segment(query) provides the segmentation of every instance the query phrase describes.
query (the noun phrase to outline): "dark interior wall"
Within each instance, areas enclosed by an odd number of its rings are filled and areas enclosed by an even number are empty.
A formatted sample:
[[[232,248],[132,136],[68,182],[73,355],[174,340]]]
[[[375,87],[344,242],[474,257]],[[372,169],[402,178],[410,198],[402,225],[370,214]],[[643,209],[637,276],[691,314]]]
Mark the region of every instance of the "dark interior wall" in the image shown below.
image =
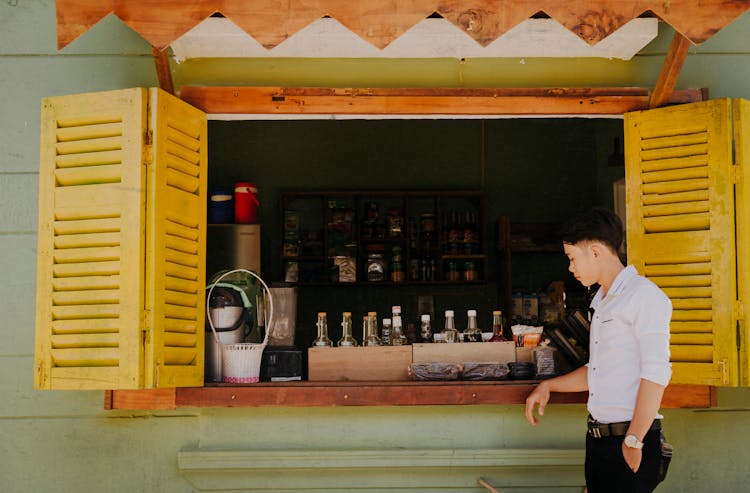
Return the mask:
[[[622,137],[622,120],[597,119],[560,119],[434,120],[412,120],[227,121],[212,121],[209,125],[209,190],[221,185],[231,190],[235,181],[253,181],[259,188],[263,278],[272,281],[281,280],[280,254],[281,250],[279,192],[293,190],[480,190],[484,191],[490,263],[490,282],[481,285],[445,286],[351,286],[300,288],[298,306],[298,344],[305,345],[312,337],[316,311],[328,311],[332,339],[338,336],[341,311],[353,311],[356,334],[363,313],[376,310],[381,317],[395,304],[403,305],[407,321],[417,321],[417,297],[433,295],[438,327],[445,309],[456,309],[458,325],[465,322],[465,309],[477,308],[480,326],[490,327],[492,310],[498,306],[496,239],[496,219],[508,214],[514,222],[561,222],[574,213],[595,205],[611,206],[611,181],[623,175],[625,170],[606,166],[614,137]],[[544,288],[551,280],[564,279],[571,289],[578,288],[566,269],[565,258],[560,254],[514,256],[513,264],[514,288]]]

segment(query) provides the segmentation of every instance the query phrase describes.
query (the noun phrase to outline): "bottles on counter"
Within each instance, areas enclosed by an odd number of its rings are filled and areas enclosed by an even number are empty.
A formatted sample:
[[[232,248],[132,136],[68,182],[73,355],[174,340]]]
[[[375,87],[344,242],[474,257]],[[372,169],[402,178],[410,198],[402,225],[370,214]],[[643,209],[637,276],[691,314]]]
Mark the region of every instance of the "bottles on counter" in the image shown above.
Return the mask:
[[[391,340],[392,322],[393,319],[389,318],[384,318],[382,321],[381,332],[380,330],[381,345],[390,345]]]
[[[445,310],[445,321],[444,330],[442,331],[443,337],[446,343],[453,343],[457,342],[458,338],[458,332],[455,327],[454,312],[453,310]]]
[[[339,340],[337,345],[340,347],[354,347],[359,345],[356,339],[354,339],[352,332],[352,323],[351,312],[343,312],[342,321],[342,338]]]
[[[333,343],[328,336],[327,316],[326,312],[318,312],[317,324],[317,338],[313,342],[313,347],[332,347]]]
[[[394,315],[392,321],[392,332],[390,335],[390,345],[395,346],[404,345],[408,344],[407,343],[406,337],[403,331],[402,324],[401,315]]]
[[[476,310],[468,310],[467,313],[468,322],[467,323],[467,328],[464,334],[466,342],[482,342],[482,333],[477,324],[477,314]]]
[[[433,331],[430,313],[420,315],[420,327],[413,323],[405,323],[400,305],[393,305],[391,309],[391,316],[382,319],[379,326],[377,312],[369,312],[363,317],[362,336],[362,346],[392,346],[436,342],[452,343],[491,342],[504,342],[508,340],[504,332],[502,311],[496,309],[492,313],[492,332],[483,333],[478,321],[477,309],[467,309],[466,328],[464,332],[458,329],[454,309],[445,310],[444,327],[442,331]],[[352,313],[347,311],[342,313],[342,335],[335,345],[339,347],[357,347],[360,343],[353,335]],[[334,347],[333,341],[329,338],[326,312],[318,312],[317,335],[312,347]]]
[[[502,311],[496,310],[493,313],[493,335],[489,342],[503,342],[507,341],[504,335],[502,316]]]
[[[368,315],[364,318],[364,322],[366,329],[366,336],[363,342],[363,346],[382,346],[382,341],[378,335],[377,322],[377,312],[368,312]]]
[[[421,314],[420,336],[422,342],[432,342],[433,333],[432,330],[430,316],[429,314]]]

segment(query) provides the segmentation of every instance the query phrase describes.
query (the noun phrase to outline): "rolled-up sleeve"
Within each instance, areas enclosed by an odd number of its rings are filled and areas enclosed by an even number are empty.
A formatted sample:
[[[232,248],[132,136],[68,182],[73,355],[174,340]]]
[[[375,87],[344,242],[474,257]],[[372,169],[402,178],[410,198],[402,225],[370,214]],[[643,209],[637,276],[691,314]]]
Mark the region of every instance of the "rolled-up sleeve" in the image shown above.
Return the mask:
[[[672,304],[668,297],[656,286],[649,282],[649,288],[640,290],[635,302],[639,304],[640,308],[634,321],[634,327],[640,354],[640,377],[666,387],[670,380],[672,372],[671,368],[669,343],[670,337],[669,327],[672,314]]]

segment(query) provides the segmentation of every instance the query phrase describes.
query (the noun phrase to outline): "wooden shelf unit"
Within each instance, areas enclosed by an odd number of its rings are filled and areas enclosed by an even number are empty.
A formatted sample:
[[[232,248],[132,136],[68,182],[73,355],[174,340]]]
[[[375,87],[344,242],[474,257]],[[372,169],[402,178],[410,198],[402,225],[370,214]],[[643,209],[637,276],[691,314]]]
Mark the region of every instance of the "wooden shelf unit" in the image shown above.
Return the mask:
[[[292,191],[282,192],[279,200],[281,221],[280,234],[283,243],[287,243],[289,228],[287,211],[297,212],[291,224],[296,224],[299,246],[298,255],[290,255],[290,248],[283,248],[281,254],[281,279],[292,282],[287,274],[289,262],[296,262],[299,271],[297,285],[383,285],[392,286],[422,284],[471,284],[487,282],[489,261],[483,196],[481,191],[474,190],[458,191],[425,191],[417,190],[395,191],[370,190],[360,191],[337,191]],[[442,219],[453,211],[469,212],[475,220],[474,228],[479,237],[471,251],[452,251],[446,247],[446,225]],[[337,209],[352,210],[351,235],[346,238],[353,245],[350,251],[342,251],[341,238],[333,238],[335,231],[331,227],[332,211]],[[355,257],[356,280],[352,282],[334,282],[329,276],[335,255]],[[371,245],[381,245],[386,265],[386,278],[382,281],[368,281],[365,268]],[[397,246],[401,248],[404,273],[404,281],[393,281],[390,277],[390,261],[392,249]],[[422,214],[434,214],[434,235],[431,246],[425,249],[420,236],[421,229],[420,220]],[[389,236],[386,220],[388,208],[401,210],[402,232],[398,237]],[[418,278],[411,275],[411,260],[434,259],[434,276],[422,276],[421,265]],[[367,232],[364,226],[367,205],[372,203],[377,205],[379,231]],[[476,279],[463,279],[461,268],[470,262],[475,264]],[[458,280],[449,279],[447,273],[450,262],[454,264],[458,273]],[[303,238],[311,233],[317,243],[314,249],[305,245]],[[330,205],[338,201],[336,208]],[[307,272],[302,272],[306,267],[311,269]],[[466,248],[464,242],[459,247]]]

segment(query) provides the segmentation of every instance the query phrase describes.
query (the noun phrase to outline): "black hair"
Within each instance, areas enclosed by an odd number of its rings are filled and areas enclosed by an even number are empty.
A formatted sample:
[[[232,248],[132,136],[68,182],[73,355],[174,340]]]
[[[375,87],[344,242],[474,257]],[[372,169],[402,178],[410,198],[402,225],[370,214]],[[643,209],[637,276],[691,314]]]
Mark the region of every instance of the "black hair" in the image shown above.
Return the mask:
[[[569,244],[575,244],[585,241],[598,241],[605,244],[617,255],[624,238],[622,221],[615,213],[608,209],[600,207],[596,207],[585,212],[578,214],[566,223],[561,230],[561,237],[563,242]]]

